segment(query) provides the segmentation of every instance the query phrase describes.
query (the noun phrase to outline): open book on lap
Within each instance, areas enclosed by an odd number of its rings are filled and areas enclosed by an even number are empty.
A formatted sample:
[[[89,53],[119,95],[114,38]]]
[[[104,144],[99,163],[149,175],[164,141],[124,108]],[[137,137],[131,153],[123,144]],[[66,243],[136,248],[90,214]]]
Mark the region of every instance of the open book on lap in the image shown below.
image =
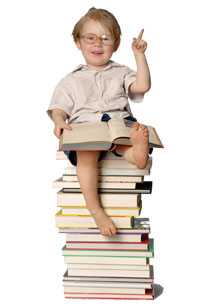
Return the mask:
[[[130,138],[130,133],[131,127],[125,125],[124,120],[116,118],[111,118],[108,122],[86,123],[75,123],[70,124],[73,130],[68,130],[64,129],[63,133],[60,139],[60,149],[64,151],[67,150],[109,150],[113,144],[126,145],[131,145]],[[163,147],[162,143],[155,129],[151,126],[147,126],[149,133],[149,147]]]

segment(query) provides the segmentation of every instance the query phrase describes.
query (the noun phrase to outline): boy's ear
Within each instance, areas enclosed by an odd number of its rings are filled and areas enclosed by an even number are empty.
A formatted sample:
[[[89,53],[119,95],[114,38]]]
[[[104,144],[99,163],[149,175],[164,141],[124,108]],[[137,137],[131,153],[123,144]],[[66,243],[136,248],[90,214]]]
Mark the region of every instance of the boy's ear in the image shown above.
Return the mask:
[[[75,43],[78,49],[81,49],[80,41],[78,40],[76,41],[75,42]]]

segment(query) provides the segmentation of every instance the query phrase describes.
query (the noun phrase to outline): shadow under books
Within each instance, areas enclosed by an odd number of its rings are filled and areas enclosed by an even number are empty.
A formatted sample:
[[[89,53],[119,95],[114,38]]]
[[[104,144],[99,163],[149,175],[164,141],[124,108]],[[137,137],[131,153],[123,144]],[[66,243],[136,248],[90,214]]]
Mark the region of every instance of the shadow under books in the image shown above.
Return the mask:
[[[163,292],[164,289],[161,285],[157,284],[153,284],[154,294],[154,299],[155,299],[160,296]]]

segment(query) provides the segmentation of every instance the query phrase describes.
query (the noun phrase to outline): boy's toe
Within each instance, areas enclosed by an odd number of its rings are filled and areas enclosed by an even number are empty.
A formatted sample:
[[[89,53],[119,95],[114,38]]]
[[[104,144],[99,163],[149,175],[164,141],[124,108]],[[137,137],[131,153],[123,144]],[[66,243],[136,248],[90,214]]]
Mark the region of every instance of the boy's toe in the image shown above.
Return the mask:
[[[111,230],[112,235],[115,235],[116,233],[116,228],[112,227]]]
[[[105,236],[108,235],[106,233],[106,229],[102,228],[101,230],[101,234]]]
[[[138,130],[140,125],[139,124],[137,121],[135,124],[134,122],[133,128],[136,130]]]

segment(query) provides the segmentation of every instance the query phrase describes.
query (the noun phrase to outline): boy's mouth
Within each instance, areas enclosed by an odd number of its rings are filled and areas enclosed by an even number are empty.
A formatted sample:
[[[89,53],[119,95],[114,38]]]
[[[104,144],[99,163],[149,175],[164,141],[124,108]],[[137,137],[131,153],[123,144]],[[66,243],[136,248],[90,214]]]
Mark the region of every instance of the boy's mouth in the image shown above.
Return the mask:
[[[91,53],[94,55],[102,55],[103,53],[103,51],[92,51]]]

